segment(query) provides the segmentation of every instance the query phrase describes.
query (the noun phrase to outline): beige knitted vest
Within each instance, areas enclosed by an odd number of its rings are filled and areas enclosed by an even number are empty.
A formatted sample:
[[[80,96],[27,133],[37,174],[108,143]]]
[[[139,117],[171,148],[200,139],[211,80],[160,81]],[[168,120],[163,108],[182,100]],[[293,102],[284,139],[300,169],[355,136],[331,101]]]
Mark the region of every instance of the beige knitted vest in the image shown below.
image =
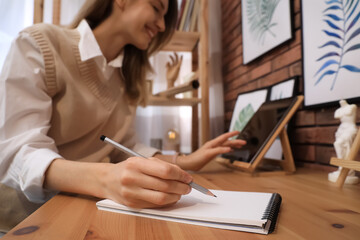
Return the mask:
[[[98,139],[103,134],[130,148],[136,144],[132,138],[133,131],[131,127],[134,121],[135,107],[130,106],[124,98],[121,74],[116,70],[110,80],[105,80],[97,74],[95,62],[91,60],[81,62],[78,46],[80,36],[76,29],[68,29],[46,24],[38,24],[24,30],[34,38],[39,47],[45,63],[45,82],[48,94],[53,98],[51,125],[48,135],[54,139],[60,155],[69,160],[93,162],[100,162],[109,155],[113,148]],[[0,230],[9,230],[41,205],[30,203],[23,194],[0,184]]]

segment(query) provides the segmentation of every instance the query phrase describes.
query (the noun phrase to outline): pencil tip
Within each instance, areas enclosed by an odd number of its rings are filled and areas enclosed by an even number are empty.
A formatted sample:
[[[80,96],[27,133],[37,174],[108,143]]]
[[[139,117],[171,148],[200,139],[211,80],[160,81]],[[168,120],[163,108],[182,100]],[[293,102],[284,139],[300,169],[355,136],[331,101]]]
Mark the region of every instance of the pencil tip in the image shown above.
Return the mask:
[[[102,134],[100,138],[103,142],[104,141],[106,137],[103,135]]]

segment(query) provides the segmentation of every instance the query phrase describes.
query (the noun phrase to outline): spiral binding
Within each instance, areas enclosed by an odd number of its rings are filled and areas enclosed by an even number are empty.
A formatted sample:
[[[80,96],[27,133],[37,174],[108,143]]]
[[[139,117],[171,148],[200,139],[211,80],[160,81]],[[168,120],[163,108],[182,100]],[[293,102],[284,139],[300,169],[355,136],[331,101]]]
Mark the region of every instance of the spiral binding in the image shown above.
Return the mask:
[[[263,220],[270,220],[271,222],[268,233],[272,233],[274,231],[278,215],[282,199],[282,197],[277,193],[273,193],[271,198],[263,214],[262,219]]]

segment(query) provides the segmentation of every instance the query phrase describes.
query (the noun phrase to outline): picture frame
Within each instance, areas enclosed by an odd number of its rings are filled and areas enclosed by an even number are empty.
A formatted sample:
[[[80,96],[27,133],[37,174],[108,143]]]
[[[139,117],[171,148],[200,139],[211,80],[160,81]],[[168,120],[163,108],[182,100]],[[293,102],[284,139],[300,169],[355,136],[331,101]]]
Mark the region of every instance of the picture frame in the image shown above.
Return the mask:
[[[251,118],[261,105],[263,103],[267,100],[268,96],[268,88],[263,88],[255,90],[247,92],[240,93],[237,98],[233,113],[229,129],[229,131],[242,131],[242,130]]]
[[[298,76],[294,76],[296,77],[289,78],[285,80],[275,84],[269,87],[270,88],[269,99],[267,100],[272,101],[286,98],[290,98],[294,96],[295,96],[298,86]]]
[[[269,92],[268,97],[269,95],[268,101],[274,101],[282,99],[291,98],[295,96],[297,91],[298,85],[298,76],[293,77],[275,84],[269,87]],[[268,150],[265,155],[265,158],[271,159],[282,160],[283,158],[283,154],[280,137],[277,137],[274,141],[270,148]]]
[[[360,99],[360,64],[358,60],[360,57],[360,0],[345,0],[341,2],[333,0],[325,1],[302,0],[301,4],[302,14],[302,34],[304,94],[305,99],[304,104],[305,107],[319,107],[333,105],[337,104],[339,100],[345,99],[351,102],[358,102]]]
[[[293,1],[287,0],[241,0],[242,16],[242,27],[243,49],[243,65],[247,64],[278,46],[293,38],[292,4]]]

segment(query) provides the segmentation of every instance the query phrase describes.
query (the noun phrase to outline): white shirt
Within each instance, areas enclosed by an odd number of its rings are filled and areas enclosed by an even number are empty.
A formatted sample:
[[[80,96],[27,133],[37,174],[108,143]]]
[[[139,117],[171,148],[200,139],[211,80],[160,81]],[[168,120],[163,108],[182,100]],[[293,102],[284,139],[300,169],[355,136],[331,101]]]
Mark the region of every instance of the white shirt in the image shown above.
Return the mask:
[[[50,121],[52,109],[52,99],[46,93],[46,87],[43,80],[45,71],[43,58],[35,41],[28,33],[20,33],[13,43],[0,75],[0,182],[23,192],[28,199],[33,202],[42,202],[55,193],[50,193],[43,189],[44,176],[47,169],[53,160],[58,158],[62,158],[58,153],[54,140],[46,135],[50,127]],[[103,55],[97,42],[87,22],[84,19],[79,25],[77,29],[80,35],[79,49],[81,60],[85,61],[89,59],[94,59],[97,65],[99,73],[105,76],[105,80],[109,79],[114,70],[122,66],[123,55],[122,53],[116,58],[108,63]]]

